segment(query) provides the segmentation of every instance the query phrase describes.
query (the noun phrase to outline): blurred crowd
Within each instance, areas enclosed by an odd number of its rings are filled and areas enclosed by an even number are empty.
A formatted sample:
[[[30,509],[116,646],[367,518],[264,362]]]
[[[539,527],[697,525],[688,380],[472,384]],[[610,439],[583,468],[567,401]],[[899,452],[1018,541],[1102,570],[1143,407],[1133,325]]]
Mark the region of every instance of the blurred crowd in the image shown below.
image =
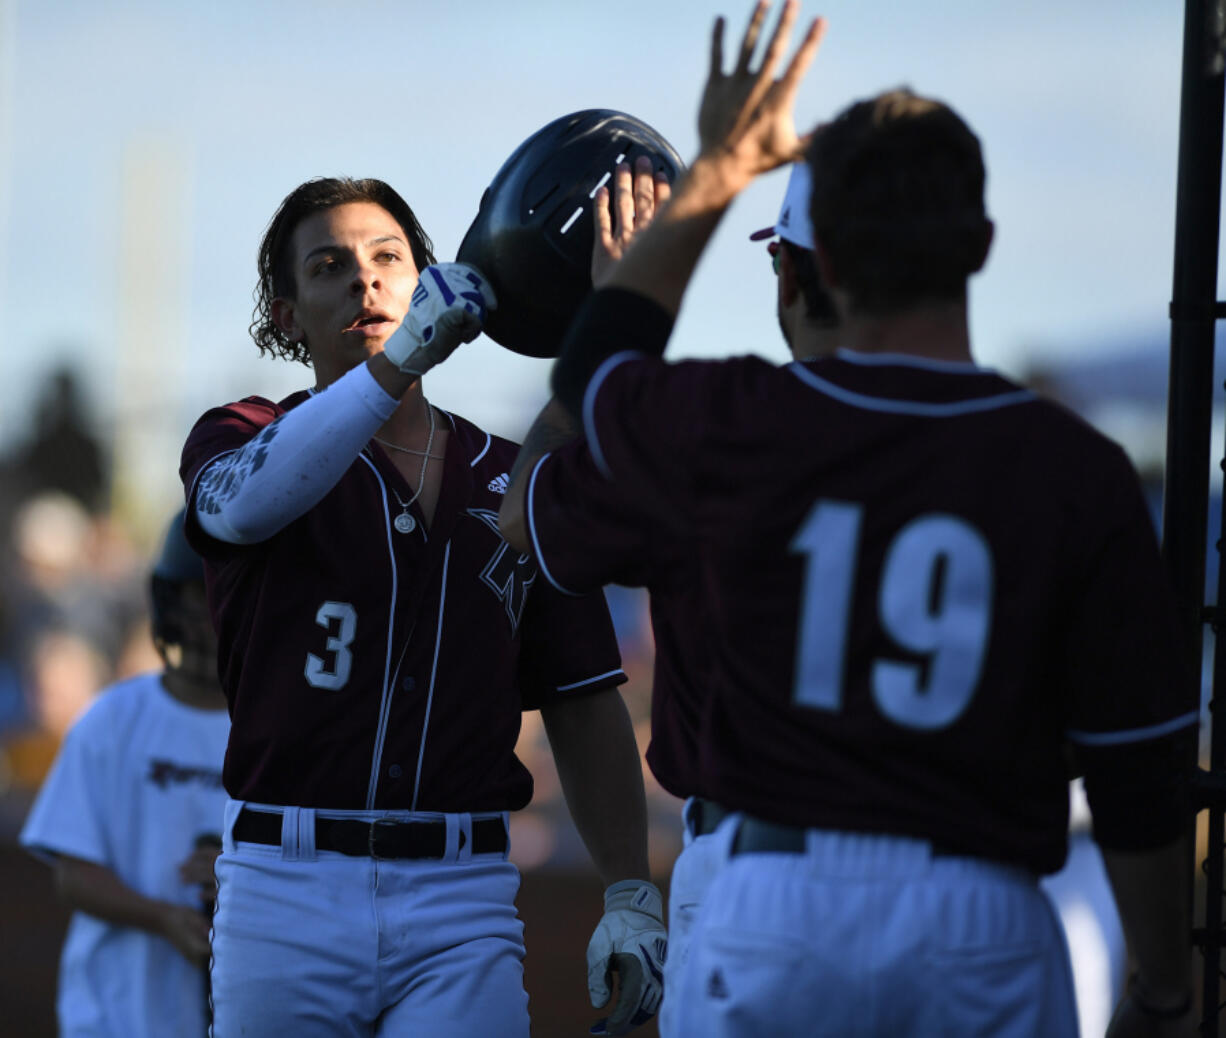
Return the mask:
[[[126,519],[111,506],[109,445],[92,423],[89,406],[69,372],[56,372],[39,391],[28,435],[0,458],[0,843],[11,844],[71,722],[102,688],[121,677],[161,667],[149,633],[148,574],[157,545],[143,541],[141,530],[160,531],[168,516]],[[521,868],[587,866],[587,855],[567,814],[539,714],[525,714],[518,753],[537,781],[532,805],[512,818],[512,857]],[[610,587],[609,598],[629,680],[623,688],[643,751],[648,737],[653,644],[644,591]],[[650,807],[653,871],[664,875],[680,847],[679,801],[662,791],[644,766]],[[166,477],[177,488],[177,473]]]

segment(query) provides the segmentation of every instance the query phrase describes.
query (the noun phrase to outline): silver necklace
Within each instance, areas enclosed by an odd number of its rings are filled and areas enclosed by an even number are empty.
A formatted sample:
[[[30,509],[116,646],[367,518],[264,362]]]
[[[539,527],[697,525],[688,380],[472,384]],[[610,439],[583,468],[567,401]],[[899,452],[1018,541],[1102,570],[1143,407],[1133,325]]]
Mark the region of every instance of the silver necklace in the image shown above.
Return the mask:
[[[416,456],[427,456],[426,451],[405,447],[384,440],[376,436],[371,438],[384,447],[397,451]],[[443,460],[443,456],[430,454],[428,456],[435,460]]]
[[[391,488],[393,495],[402,508],[402,512],[393,521],[394,529],[403,534],[408,534],[414,531],[417,524],[415,519],[410,513],[410,507],[416,501],[423,489],[429,460],[433,457],[430,453],[435,433],[435,419],[433,409],[427,401],[426,405],[429,417],[429,433],[425,452],[411,451],[422,456],[422,463],[418,487],[410,499],[406,502],[400,499],[394,488]]]

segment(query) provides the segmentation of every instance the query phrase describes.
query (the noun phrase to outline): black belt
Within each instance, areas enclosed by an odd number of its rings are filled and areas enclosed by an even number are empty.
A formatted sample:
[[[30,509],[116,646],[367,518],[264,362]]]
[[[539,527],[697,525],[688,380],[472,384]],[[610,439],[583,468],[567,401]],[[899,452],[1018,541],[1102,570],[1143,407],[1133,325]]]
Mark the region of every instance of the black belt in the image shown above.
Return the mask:
[[[746,853],[803,853],[806,848],[806,829],[801,827],[782,825],[747,816],[740,821],[737,832],[732,844],[730,854],[735,855]]]
[[[446,823],[442,821],[404,821],[392,819],[369,821],[357,819],[330,819],[317,816],[315,820],[315,845],[318,850],[339,852],[345,855],[381,859],[442,859],[446,852]],[[233,827],[233,837],[237,841],[279,846],[282,842],[282,814],[243,808]],[[472,854],[506,853],[508,845],[506,829],[501,817],[472,820]],[[467,839],[461,830],[457,847],[463,848]]]
[[[703,798],[695,798],[690,807],[687,819],[692,836],[706,835],[712,833],[731,812],[716,802]]]

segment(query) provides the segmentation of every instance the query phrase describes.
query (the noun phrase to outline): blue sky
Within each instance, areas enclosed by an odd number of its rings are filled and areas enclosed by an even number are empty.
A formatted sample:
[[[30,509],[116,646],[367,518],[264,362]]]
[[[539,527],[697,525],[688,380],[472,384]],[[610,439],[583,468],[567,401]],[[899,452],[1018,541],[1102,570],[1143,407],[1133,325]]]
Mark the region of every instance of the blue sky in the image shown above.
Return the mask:
[[[307,383],[307,369],[259,358],[247,337],[257,240],[281,197],[309,176],[339,173],[386,178],[412,203],[443,258],[452,258],[486,183],[518,142],[558,115],[588,107],[620,108],[651,122],[689,160],[696,149],[695,117],[713,18],[723,12],[737,35],[750,8],[743,0],[623,0],[613,3],[471,0],[467,5],[354,0],[342,5],[306,0],[127,0],[0,0],[0,450],[21,430],[33,387],[52,364],[66,361],[82,372],[102,425],[142,423],[174,442],[210,404],[252,393],[275,396]],[[860,96],[903,83],[951,102],[982,137],[989,172],[988,203],[998,226],[993,256],[972,289],[972,330],[980,362],[1019,375],[1036,359],[1091,355],[1147,339],[1164,341],[1171,280],[1183,4],[1148,0],[1036,0],[1024,5],[953,0],[832,0],[801,11],[829,17],[828,37],[798,101],[798,123],[812,125]],[[773,280],[763,247],[746,241],[749,231],[773,222],[786,174],[765,177],[736,202],[699,270],[674,337],[676,357],[750,352],[785,360],[773,315]],[[524,360],[479,339],[427,379],[432,400],[503,432],[517,436],[544,393],[547,363]]]

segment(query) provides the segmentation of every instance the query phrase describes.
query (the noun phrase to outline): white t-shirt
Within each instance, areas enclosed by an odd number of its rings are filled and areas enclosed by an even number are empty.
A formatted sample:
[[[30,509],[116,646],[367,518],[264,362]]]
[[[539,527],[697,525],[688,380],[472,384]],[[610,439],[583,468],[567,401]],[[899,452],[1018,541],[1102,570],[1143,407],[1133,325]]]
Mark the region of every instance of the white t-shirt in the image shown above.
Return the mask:
[[[136,676],[106,688],[73,725],[33,805],[19,838],[21,845],[42,858],[69,855],[108,867],[128,886],[147,896],[199,907],[199,887],[181,881],[177,866],[190,855],[200,834],[221,834],[225,796],[220,777],[230,725],[227,710],[204,711],[177,702],[162,686],[159,672]],[[57,1005],[61,1036],[82,1033],[140,1038],[205,1034],[204,972],[191,964],[165,939],[77,912],[72,915],[61,956]]]

